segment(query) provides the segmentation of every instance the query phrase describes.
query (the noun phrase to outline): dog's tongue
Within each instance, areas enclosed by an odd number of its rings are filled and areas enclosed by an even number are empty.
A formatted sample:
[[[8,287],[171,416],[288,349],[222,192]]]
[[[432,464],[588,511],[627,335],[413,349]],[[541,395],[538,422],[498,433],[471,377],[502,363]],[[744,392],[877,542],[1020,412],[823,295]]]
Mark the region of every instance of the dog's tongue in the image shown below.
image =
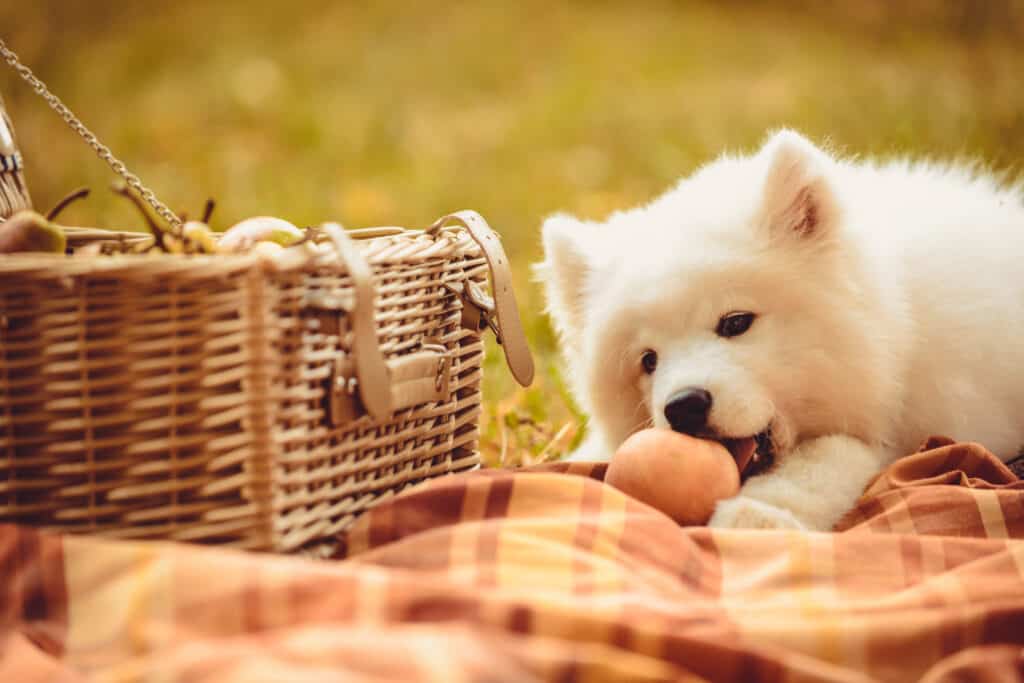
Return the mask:
[[[752,460],[756,452],[757,443],[754,437],[748,437],[743,439],[739,439],[732,442],[729,449],[735,460],[741,477]]]

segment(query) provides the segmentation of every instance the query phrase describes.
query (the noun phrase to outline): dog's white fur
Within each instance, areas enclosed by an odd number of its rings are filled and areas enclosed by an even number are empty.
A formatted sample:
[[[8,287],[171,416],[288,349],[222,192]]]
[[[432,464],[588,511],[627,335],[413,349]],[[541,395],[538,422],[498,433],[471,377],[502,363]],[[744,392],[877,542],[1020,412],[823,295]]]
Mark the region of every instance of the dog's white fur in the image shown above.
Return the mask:
[[[996,179],[967,166],[897,161],[878,163],[839,158],[790,130],[774,133],[756,155],[720,157],[647,206],[613,214],[603,223],[584,222],[566,215],[551,216],[542,227],[546,259],[538,267],[578,401],[590,417],[590,437],[574,457],[606,459],[630,433],[646,426],[668,427],[663,411],[667,398],[684,387],[700,386],[714,395],[709,424],[722,437],[752,436],[771,424],[777,452],[775,467],[746,481],[738,497],[718,504],[711,526],[829,529],[855,502],[870,479],[895,457],[913,452],[930,434],[980,442],[1006,460],[1024,444],[1024,203],[1020,187],[1003,187]],[[732,311],[751,311],[759,316],[744,335],[724,339],[714,333],[719,317]],[[658,351],[659,364],[652,376],[643,372],[640,359],[646,348]]]

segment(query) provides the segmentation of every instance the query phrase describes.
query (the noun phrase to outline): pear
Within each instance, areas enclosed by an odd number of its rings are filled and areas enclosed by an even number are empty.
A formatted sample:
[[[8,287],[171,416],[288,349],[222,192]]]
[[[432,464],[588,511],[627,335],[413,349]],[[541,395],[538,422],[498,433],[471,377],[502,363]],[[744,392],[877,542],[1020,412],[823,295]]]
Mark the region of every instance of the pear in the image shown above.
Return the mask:
[[[88,196],[90,190],[83,188],[72,193],[60,201],[44,216],[32,210],[24,209],[17,212],[0,224],[0,254],[28,252],[64,253],[67,246],[66,236],[61,227],[53,222],[62,210],[74,201]]]
[[[304,238],[304,232],[291,223],[280,218],[261,216],[246,219],[236,224],[223,233],[218,242],[218,250],[224,252],[240,252],[248,250],[251,246],[258,242],[272,242],[285,247],[297,242]]]
[[[37,212],[25,209],[17,212],[0,225],[0,253],[37,252],[63,253],[66,248],[66,237],[62,229]]]
[[[201,220],[186,220],[181,229],[181,233],[190,250],[203,254],[210,254],[217,253],[218,249],[215,235],[209,225],[210,218],[215,207],[215,201],[211,198],[206,200]]]
[[[209,254],[218,252],[217,246],[213,233],[207,224],[201,221],[186,221],[182,228],[182,233],[185,238],[190,241],[199,252]]]
[[[144,251],[157,251],[167,253],[182,253],[184,249],[183,241],[177,231],[160,227],[151,216],[142,202],[129,188],[123,181],[116,181],[110,186],[113,192],[126,198],[135,206],[150,230],[154,241],[153,245]]]

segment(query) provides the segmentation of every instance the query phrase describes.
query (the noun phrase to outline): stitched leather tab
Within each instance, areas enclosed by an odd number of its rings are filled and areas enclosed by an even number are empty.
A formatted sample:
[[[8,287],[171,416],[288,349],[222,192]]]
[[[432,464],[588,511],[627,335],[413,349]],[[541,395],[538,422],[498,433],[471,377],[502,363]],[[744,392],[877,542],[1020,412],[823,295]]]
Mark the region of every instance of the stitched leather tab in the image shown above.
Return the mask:
[[[497,234],[477,212],[470,210],[463,210],[442,217],[429,228],[427,232],[435,232],[453,221],[463,225],[481,249],[488,263],[501,344],[511,373],[521,386],[530,386],[534,375],[534,364],[525,335],[513,290],[511,272],[508,260]]]
[[[394,359],[388,362],[391,384],[392,404],[393,410],[400,410],[421,404],[443,400],[448,396],[450,372],[450,359],[447,350],[442,346],[438,346],[434,349],[421,351]]]
[[[451,358],[447,349],[440,345],[426,343],[421,351],[390,359],[386,363],[389,380],[390,405],[393,412],[416,406],[446,399],[449,395],[451,372]],[[329,386],[329,415],[333,426],[341,426],[359,418],[369,412],[362,400],[362,392],[357,390],[360,383],[352,358],[347,357],[336,360]]]
[[[388,372],[377,338],[375,320],[376,295],[371,269],[352,240],[338,224],[328,223],[321,227],[331,240],[341,259],[348,270],[355,294],[351,319],[354,338],[353,355],[358,378],[357,388],[363,404],[370,415],[376,420],[382,421],[388,419],[392,412]]]

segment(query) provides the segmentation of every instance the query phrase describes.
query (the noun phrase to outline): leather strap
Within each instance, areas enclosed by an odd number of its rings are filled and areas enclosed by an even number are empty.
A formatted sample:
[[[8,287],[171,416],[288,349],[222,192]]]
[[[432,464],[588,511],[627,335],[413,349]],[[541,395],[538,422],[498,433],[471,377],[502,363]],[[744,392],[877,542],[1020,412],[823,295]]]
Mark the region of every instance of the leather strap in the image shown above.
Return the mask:
[[[450,364],[450,355],[446,348],[439,344],[423,343],[423,350],[393,359],[388,362],[391,382],[391,393],[392,407],[396,411],[422,404],[446,399],[449,394]]]
[[[358,379],[356,388],[367,411],[374,419],[382,421],[390,418],[392,412],[390,383],[388,369],[378,343],[375,320],[376,293],[371,269],[354,243],[341,226],[335,223],[328,223],[321,226],[332,242],[349,273],[354,292],[351,315],[351,324],[354,337],[352,354]]]
[[[394,412],[415,406],[446,399],[449,395],[451,371],[450,355],[446,348],[438,344],[424,343],[422,350],[386,361],[389,383],[390,406]],[[331,424],[341,426],[357,419],[369,411],[360,399],[348,390],[350,381],[357,375],[351,359],[346,357],[338,359],[334,367],[334,374],[331,380],[329,401]]]
[[[348,359],[339,359],[331,386],[331,415],[336,425],[359,416],[361,409],[354,403],[351,388],[358,392],[362,407],[376,421],[388,420],[395,410],[442,399],[447,395],[450,360],[442,347],[439,353],[426,343],[423,352],[386,362],[379,346],[375,321],[376,294],[372,270],[348,233],[336,222],[321,225],[323,231],[331,240],[352,281],[353,296],[345,302],[349,309],[353,339],[351,366]],[[512,376],[523,386],[531,385],[534,375],[534,364],[525,336],[513,291],[511,271],[499,237],[478,213],[466,209],[441,218],[428,229],[428,233],[436,232],[452,221],[463,225],[482,251],[488,264],[499,338]],[[485,297],[482,292],[465,292],[470,302]],[[489,302],[481,302],[481,307],[490,310]]]
[[[457,222],[464,226],[481,249],[489,266],[491,283],[500,335],[498,340],[502,347],[511,373],[521,386],[530,386],[534,376],[534,364],[519,314],[513,288],[511,271],[507,257],[497,234],[477,212],[470,210],[463,210],[442,217],[427,229],[428,233],[435,232],[452,222]]]

